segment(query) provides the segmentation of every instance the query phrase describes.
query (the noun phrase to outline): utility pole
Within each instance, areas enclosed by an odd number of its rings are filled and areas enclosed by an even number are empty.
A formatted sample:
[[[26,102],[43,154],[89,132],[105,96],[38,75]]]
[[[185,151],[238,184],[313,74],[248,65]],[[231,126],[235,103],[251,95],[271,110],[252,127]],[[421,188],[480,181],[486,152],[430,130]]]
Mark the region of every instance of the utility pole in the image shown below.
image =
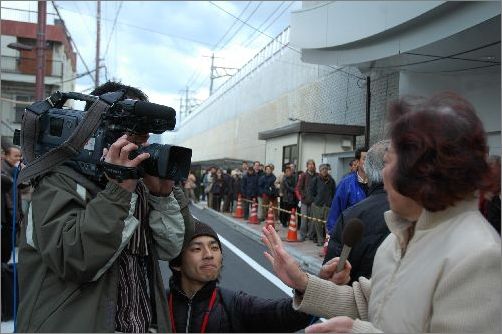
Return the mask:
[[[101,6],[101,1],[97,0],[97,16],[96,14],[97,21],[96,25],[97,25],[96,47],[96,55],[95,64],[96,62],[95,69],[95,88],[99,86],[99,78],[100,58],[100,26]]]
[[[213,52],[211,58],[210,80],[210,84],[209,95],[211,96],[213,92],[213,85],[214,79],[215,79],[227,76],[233,76],[230,74],[226,73],[226,70],[239,70],[236,68],[222,67],[214,66],[214,59],[217,58],[221,58],[219,57],[215,57]],[[221,75],[218,75],[217,69],[221,69],[225,71],[225,74]],[[206,57],[208,56],[203,56]]]
[[[189,112],[188,107],[189,106],[188,103],[188,98],[189,88],[190,87],[186,86],[185,93],[185,113],[188,117]]]
[[[214,53],[212,53],[211,60],[210,78],[210,87],[209,94],[211,97],[213,90],[213,82],[214,78],[213,74],[214,68]]]
[[[45,59],[46,37],[46,1],[38,1],[38,10],[37,33],[36,60],[36,71],[35,90],[36,100],[43,100],[45,97],[45,86],[44,82],[45,76]]]

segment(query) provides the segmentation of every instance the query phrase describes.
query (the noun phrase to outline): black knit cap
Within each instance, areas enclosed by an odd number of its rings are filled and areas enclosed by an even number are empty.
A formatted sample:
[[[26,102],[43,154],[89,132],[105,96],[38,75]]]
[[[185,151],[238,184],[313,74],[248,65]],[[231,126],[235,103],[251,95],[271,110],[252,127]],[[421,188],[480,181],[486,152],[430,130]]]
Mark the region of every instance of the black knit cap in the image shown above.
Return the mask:
[[[208,225],[197,220],[195,220],[194,225],[194,232],[191,239],[189,240],[191,241],[196,238],[202,236],[208,236],[212,237],[217,241],[221,251],[222,251],[221,243],[216,232]],[[175,258],[169,262],[169,266],[172,268],[173,267],[178,267],[182,264],[181,263],[182,254],[185,249],[183,249],[181,253]]]

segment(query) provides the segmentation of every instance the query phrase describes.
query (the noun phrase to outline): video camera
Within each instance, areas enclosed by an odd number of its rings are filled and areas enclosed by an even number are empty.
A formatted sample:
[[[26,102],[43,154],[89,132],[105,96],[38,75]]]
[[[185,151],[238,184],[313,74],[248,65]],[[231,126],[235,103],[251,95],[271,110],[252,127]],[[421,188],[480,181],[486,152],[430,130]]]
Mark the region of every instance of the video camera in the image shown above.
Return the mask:
[[[109,106],[102,114],[100,122],[97,128],[87,140],[83,148],[75,153],[73,157],[64,163],[78,172],[89,177],[94,181],[99,182],[104,181],[104,171],[109,177],[116,178],[120,181],[131,176],[131,168],[112,165],[105,163],[102,159],[103,148],[107,148],[125,133],[136,134],[144,134],[149,133],[160,134],[168,130],[173,130],[176,123],[176,113],[174,109],[166,106],[139,100],[126,99],[124,91],[106,93],[98,97],[74,92],[63,93],[58,91],[45,100],[33,103],[25,109],[37,115],[37,124],[33,126],[38,134],[34,141],[34,159],[39,157],[65,143],[85,117],[86,112],[63,107],[68,99],[84,101],[90,106],[99,99]],[[142,162],[134,171],[135,177],[140,177],[145,173],[165,179],[180,181],[187,178],[191,162],[191,149],[177,146],[154,144],[141,147],[129,155],[130,160],[144,152],[148,152],[151,156]],[[16,142],[20,142],[21,132],[15,134]],[[23,138],[31,134],[24,133]]]

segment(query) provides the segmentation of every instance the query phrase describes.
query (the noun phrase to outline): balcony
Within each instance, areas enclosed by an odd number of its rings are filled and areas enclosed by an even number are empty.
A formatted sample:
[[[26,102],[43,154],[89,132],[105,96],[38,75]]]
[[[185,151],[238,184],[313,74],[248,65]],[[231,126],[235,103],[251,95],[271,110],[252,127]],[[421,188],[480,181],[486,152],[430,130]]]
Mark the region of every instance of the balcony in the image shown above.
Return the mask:
[[[5,56],[2,55],[0,65],[1,63],[1,73],[9,73],[31,75],[36,75],[36,58]],[[60,78],[62,78],[63,74],[63,67],[64,65],[62,61],[55,60],[51,59],[46,59],[45,75]]]

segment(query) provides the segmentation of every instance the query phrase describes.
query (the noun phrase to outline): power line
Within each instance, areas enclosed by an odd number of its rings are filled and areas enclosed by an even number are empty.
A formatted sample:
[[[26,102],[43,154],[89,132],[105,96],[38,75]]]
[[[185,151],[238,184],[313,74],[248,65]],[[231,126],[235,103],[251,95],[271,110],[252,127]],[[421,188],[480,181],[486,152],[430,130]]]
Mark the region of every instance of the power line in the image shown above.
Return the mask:
[[[248,2],[244,9],[242,10],[237,18],[234,18],[234,20],[232,24],[214,46],[213,45],[212,51],[215,51],[220,42],[222,42],[227,35],[228,35],[235,25],[240,19],[244,14],[249,7],[252,1],[248,1]],[[187,87],[194,83],[198,81],[199,78],[203,72],[199,70],[200,71],[194,71],[189,80],[187,83]],[[235,36],[237,32],[241,29],[242,29],[242,24],[236,31],[234,34],[224,45],[219,48],[220,50],[224,48]],[[260,6],[262,2],[260,2],[253,12],[251,14],[246,21],[253,15]],[[210,76],[212,76],[212,73],[210,73]],[[196,72],[198,74],[195,76]]]
[[[287,10],[292,6],[294,2],[292,0],[289,5],[283,9],[279,15],[262,30],[266,31],[283,15],[286,11]],[[251,44],[250,42],[249,46]],[[258,34],[257,36],[259,36]]]
[[[425,55],[431,57],[436,57],[433,59],[425,60],[416,62],[399,65],[383,66],[373,67],[371,68],[377,69],[394,68],[401,67],[410,66],[428,63],[446,59],[457,59],[454,57],[464,54],[480,50],[489,47],[496,45],[501,43],[500,39],[499,41],[494,42],[483,45],[478,47],[463,51],[459,52],[446,56],[439,56]],[[477,60],[473,60],[471,61],[475,61]]]
[[[261,24],[257,29],[261,29],[271,18],[282,6],[286,1],[282,1]],[[252,38],[255,36],[256,32],[254,29],[251,34],[248,37],[241,45],[242,46],[247,43],[246,48],[250,43],[247,42],[253,40],[254,42],[255,38]]]
[[[115,17],[110,34],[110,36],[104,53],[103,58],[106,58],[107,53],[111,42],[114,30],[115,29],[118,17],[123,4],[123,1],[120,1],[119,6],[116,13]]]
[[[242,28],[247,23],[260,7],[264,1],[260,1],[256,7],[254,9],[244,21],[240,18],[242,15],[244,11],[238,16],[240,17],[233,17],[237,20],[235,22],[239,21],[243,23],[239,27],[234,33],[227,41],[224,45],[219,48],[220,50],[226,47],[232,40]],[[213,71],[214,67],[212,64],[211,69],[210,77],[211,81],[211,86],[212,88],[212,83],[214,78],[213,75]],[[199,89],[206,80],[204,79],[198,87],[197,89]],[[212,90],[210,87],[210,91],[213,91]],[[214,54],[213,57],[214,59]]]
[[[239,19],[239,21],[243,22],[240,27],[236,30],[230,39],[221,47],[220,46],[220,50],[225,48],[230,42],[237,34],[242,28],[250,19],[256,12],[261,5],[262,5],[263,1],[260,1],[257,6],[246,19],[247,20],[243,21]]]
[[[89,69],[77,47],[67,28],[56,4],[53,0],[51,2],[56,12],[62,23],[63,29],[64,27],[65,32],[70,38],[69,37],[70,42],[73,46],[83,64],[89,75],[92,79],[94,82],[94,77]]]
[[[91,38],[96,38],[91,30],[90,25],[86,24],[84,19],[83,16],[84,16],[81,12],[79,4],[78,6],[79,1],[75,1],[74,3],[76,7],[78,12],[79,12],[79,18],[82,22],[83,25],[86,26],[87,30],[91,36]]]
[[[136,29],[154,33],[164,36],[172,38],[177,39],[188,41],[194,43],[211,47],[212,45],[206,42],[205,42],[182,36],[171,34],[166,33],[151,29],[128,23],[123,23],[125,22],[118,21],[117,24],[125,26],[128,26]],[[59,6],[62,9],[70,12],[74,12],[76,11],[70,9]],[[95,15],[83,14],[84,15],[92,18],[96,18],[96,16]],[[111,22],[113,20],[105,18],[101,18],[102,20]]]
[[[79,78],[89,74],[95,72],[96,69],[93,69],[93,70],[81,73],[76,75],[75,77],[61,81],[60,83],[63,83],[75,80]],[[106,66],[102,65],[98,67],[101,68],[106,68]]]
[[[239,19],[239,21],[243,22],[244,24],[260,33],[269,38],[273,41],[275,39],[266,33],[256,28],[248,23],[243,21]],[[341,68],[337,68],[330,65],[325,65],[333,69],[354,77],[360,79],[364,79],[366,78],[359,77],[351,73],[345,71]],[[208,2],[222,11],[235,18],[236,18],[235,15],[234,15],[223,8],[219,6],[212,1]],[[297,53],[301,54],[301,51],[294,48],[291,45],[282,43],[281,41],[277,40],[277,42],[281,44],[281,45],[290,49]]]
[[[190,75],[189,79],[186,84],[186,86],[190,86],[192,83],[197,81],[202,73],[200,70],[195,69],[191,75]],[[215,50],[219,43],[225,38],[239,20],[235,19],[231,25],[220,39],[212,46],[211,50]],[[248,1],[247,5],[245,7],[241,12],[239,15],[239,19],[249,7],[252,1]]]
[[[232,29],[238,21],[239,20],[235,19],[234,20],[232,24],[229,28],[213,47],[212,50],[214,51],[219,44],[219,43],[223,41],[224,39]],[[239,18],[241,18],[244,13],[249,7],[251,3],[251,1],[248,1],[247,5],[245,7],[241,12],[239,15]]]

